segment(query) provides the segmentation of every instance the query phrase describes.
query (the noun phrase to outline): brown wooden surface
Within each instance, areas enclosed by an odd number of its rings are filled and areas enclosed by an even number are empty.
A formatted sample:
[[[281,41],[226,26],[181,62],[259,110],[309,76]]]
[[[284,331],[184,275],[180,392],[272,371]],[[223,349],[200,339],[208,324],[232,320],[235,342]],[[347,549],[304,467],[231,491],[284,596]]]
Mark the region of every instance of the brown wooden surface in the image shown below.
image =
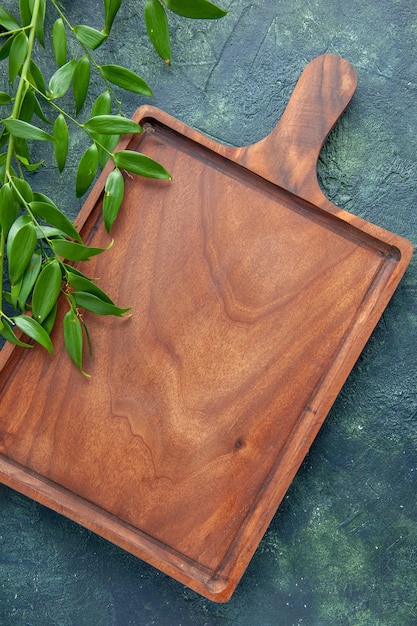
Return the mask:
[[[52,359],[40,348],[27,352],[7,347],[1,352],[0,477],[3,482],[83,524],[213,600],[224,601],[230,597],[317,432],[405,270],[413,253],[410,243],[332,205],[321,192],[316,179],[316,162],[324,139],[348,103],[356,87],[356,74],[346,60],[323,54],[308,65],[278,126],[267,138],[250,147],[232,148],[220,145],[152,107],[141,107],[134,116],[145,128],[143,135],[124,139],[124,145],[160,160],[173,176],[171,183],[127,176],[124,206],[113,232],[114,248],[82,267],[90,275],[98,276],[120,306],[134,306],[131,319],[97,319],[84,315],[94,340],[95,358],[85,357],[85,367],[92,377],[88,381],[70,364],[60,336],[55,336],[56,354]],[[109,240],[101,221],[102,175],[77,219],[84,239],[94,246],[108,246]],[[31,381],[22,393],[22,380]]]

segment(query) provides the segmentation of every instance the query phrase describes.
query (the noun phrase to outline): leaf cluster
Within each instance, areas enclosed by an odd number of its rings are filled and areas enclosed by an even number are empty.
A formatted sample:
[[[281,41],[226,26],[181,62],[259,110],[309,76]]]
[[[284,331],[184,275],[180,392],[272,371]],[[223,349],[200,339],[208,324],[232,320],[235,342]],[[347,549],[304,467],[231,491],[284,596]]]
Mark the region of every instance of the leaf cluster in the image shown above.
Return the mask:
[[[146,0],[144,11],[144,18],[149,38],[160,57],[170,66],[172,58],[171,51],[171,45],[168,18],[168,10],[184,17],[203,19],[218,19],[225,16],[227,12],[207,0]]]
[[[79,158],[75,181],[75,195],[80,198],[87,193],[99,170],[111,159],[114,166],[106,181],[103,200],[103,219],[106,230],[110,231],[123,202],[125,173],[167,180],[171,176],[161,164],[138,152],[116,149],[120,135],[142,133],[142,128],[123,114],[116,89],[127,90],[145,97],[152,96],[152,91],[146,81],[128,68],[112,63],[98,64],[93,52],[105,43],[123,0],[103,0],[103,29],[98,30],[86,24],[72,25],[58,0],[19,0],[18,13],[13,14],[0,5],[0,62],[7,66],[8,90],[0,93],[0,265],[3,281],[0,287],[0,335],[7,341],[29,349],[35,341],[53,354],[51,332],[55,324],[59,299],[66,303],[67,310],[63,319],[64,342],[70,358],[83,373],[83,347],[85,339],[91,351],[91,342],[82,311],[121,317],[129,314],[129,308],[118,307],[97,284],[77,269],[75,264],[102,253],[105,249],[85,245],[73,224],[51,198],[32,188],[28,174],[42,167],[44,161],[34,162],[31,155],[32,142],[41,142],[49,147],[60,173],[66,167],[71,129],[81,130],[88,138],[88,146]],[[171,64],[171,54],[167,10],[192,18],[220,18],[226,13],[207,0],[145,0],[144,18],[151,43],[164,60]],[[36,41],[43,49],[49,42],[52,46],[56,67],[51,76],[45,76],[36,60]],[[103,89],[83,121],[79,121],[79,114],[85,107],[93,71],[102,82]],[[74,110],[68,111],[62,104],[62,100],[72,90]],[[49,32],[45,26],[46,11],[55,11],[55,20]],[[78,54],[68,57],[70,36],[78,42]],[[12,315],[5,312],[5,301],[16,311]],[[4,291],[4,279],[10,283],[10,291]]]

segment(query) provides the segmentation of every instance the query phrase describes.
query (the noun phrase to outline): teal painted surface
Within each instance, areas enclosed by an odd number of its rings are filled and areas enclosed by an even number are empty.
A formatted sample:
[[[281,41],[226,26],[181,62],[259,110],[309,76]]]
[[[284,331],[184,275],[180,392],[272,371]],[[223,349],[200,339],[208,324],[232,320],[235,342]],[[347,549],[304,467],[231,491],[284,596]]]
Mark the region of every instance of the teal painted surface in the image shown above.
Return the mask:
[[[215,605],[95,535],[5,487],[0,485],[0,626],[149,625],[195,626],[233,624],[239,626],[412,626],[417,623],[417,516],[416,493],[417,461],[417,260],[413,260],[404,278],[343,389],[229,604]],[[265,136],[276,124],[305,64],[320,53],[331,52],[347,58],[358,69],[359,85],[348,110],[329,138],[321,154],[318,170],[322,189],[333,202],[362,217],[417,242],[417,5],[409,0],[348,1],[227,0],[221,5],[231,10],[227,18],[214,24],[172,19],[173,68],[165,67],[148,46],[141,18],[142,2],[127,0],[116,24],[122,45],[110,45],[115,63],[127,64],[150,82],[155,94],[153,103],[190,125],[221,141],[235,145],[249,144]],[[69,197],[71,171],[60,179],[49,169],[35,179],[51,197]],[[97,8],[102,4],[89,0],[71,2],[76,20],[100,24]],[[125,109],[130,115],[145,99],[125,98]],[[81,205],[67,204],[68,214],[74,217]],[[82,137],[75,137],[73,149],[82,144]]]

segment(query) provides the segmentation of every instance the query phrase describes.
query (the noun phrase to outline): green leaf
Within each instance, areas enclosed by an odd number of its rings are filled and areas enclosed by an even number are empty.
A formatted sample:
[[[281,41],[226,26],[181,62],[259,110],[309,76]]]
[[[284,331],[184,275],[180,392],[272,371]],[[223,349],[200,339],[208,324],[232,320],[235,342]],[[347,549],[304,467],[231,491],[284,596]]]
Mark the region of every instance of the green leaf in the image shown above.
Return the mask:
[[[11,294],[10,292],[4,291],[3,294],[3,296],[6,302],[11,305],[14,306],[12,301]]]
[[[42,259],[42,254],[39,249],[35,249],[28,266],[25,271],[23,275],[21,287],[20,292],[18,298],[18,305],[21,310],[25,310],[27,300],[30,294],[41,269]]]
[[[0,61],[4,60],[9,56],[10,52],[11,45],[13,40],[13,37],[8,37],[3,45],[0,49]]]
[[[44,27],[46,7],[46,0],[40,0],[40,4],[38,16],[35,29],[36,35],[42,47],[45,47],[44,38]]]
[[[110,114],[111,110],[111,97],[109,91],[105,91],[97,97],[92,108],[92,112],[91,117],[95,117],[101,115],[106,115]]]
[[[74,271],[67,271],[66,279],[69,285],[77,291],[81,291],[90,293],[96,296],[101,300],[110,304],[114,304],[107,294],[103,291],[90,279],[77,273],[74,273]],[[72,270],[75,268],[70,268]]]
[[[71,261],[84,261],[88,260],[93,256],[97,255],[105,251],[107,248],[99,248],[91,247],[65,240],[51,240],[51,247],[56,255]]]
[[[50,203],[35,200],[30,203],[30,209],[35,216],[41,218],[45,221],[50,224],[69,237],[76,240],[82,244],[82,240],[78,232],[71,221],[67,217],[64,213],[63,213],[54,205]]]
[[[91,133],[96,133],[106,135],[115,135],[138,133],[142,132],[141,126],[132,120],[116,115],[98,115],[91,118],[83,124],[84,129]]]
[[[39,128],[27,122],[18,119],[8,118],[2,121],[4,125],[10,134],[19,137],[26,139],[38,140],[43,141],[53,141],[54,139],[52,136]]]
[[[73,32],[78,41],[84,46],[89,49],[94,50],[102,44],[106,40],[108,35],[93,28],[89,26],[85,25],[78,25],[73,28]]]
[[[14,137],[14,143],[15,155],[17,159],[21,158],[26,159],[29,163],[30,155],[27,141],[25,139]],[[15,171],[12,173],[16,175]]]
[[[53,347],[51,339],[46,331],[37,321],[30,317],[26,315],[20,315],[12,318],[13,320],[20,330],[22,330],[25,334],[33,339],[41,345],[51,354],[53,354]]]
[[[37,202],[41,202],[46,203],[50,205],[55,208],[55,210],[59,211],[59,210],[55,203],[46,195],[40,192],[35,191],[33,194],[33,200]]]
[[[34,114],[35,108],[35,96],[33,91],[30,87],[26,92],[20,110],[18,118],[23,121],[30,122]]]
[[[103,204],[102,209],[104,222],[107,232],[110,232],[112,226],[117,216],[124,196],[124,179],[122,174],[118,168],[115,168],[109,175],[107,178],[104,191]]]
[[[0,226],[6,236],[17,216],[18,208],[10,183],[7,183],[1,187],[0,192]]]
[[[26,157],[16,154],[16,157],[19,162],[22,163],[29,172],[33,172],[37,170],[43,165],[44,161],[42,161],[35,163],[30,163]]]
[[[5,153],[0,153],[0,180],[5,180],[6,178],[6,166],[7,154]],[[9,137],[8,133],[4,133],[3,137],[4,136]],[[1,136],[0,138],[0,146],[1,144]]]
[[[34,191],[33,194],[33,199],[40,202],[46,202],[56,206],[54,203],[49,197],[44,194],[40,192]]]
[[[74,310],[71,308],[64,317],[63,324],[64,343],[68,354],[76,366],[84,375],[89,376],[82,369],[82,360],[83,340],[82,329],[80,321]]]
[[[121,0],[104,0],[105,18],[105,26],[104,30],[108,35],[110,33],[114,19],[121,5]]]
[[[88,89],[90,78],[90,62],[87,55],[85,55],[79,59],[74,70],[73,85],[73,90],[76,107],[76,114],[78,115],[85,101]]]
[[[0,6],[0,25],[4,27],[7,31],[11,31],[21,28],[18,22],[11,13],[8,12],[4,7]]]
[[[145,23],[149,38],[156,51],[163,60],[169,65],[171,64],[171,48],[168,21],[165,9],[159,0],[146,0],[144,12]]]
[[[168,9],[181,16],[190,18],[207,19],[218,19],[225,16],[228,13],[207,0],[162,0]]]
[[[21,215],[15,220],[10,229],[9,236],[9,240],[11,241],[20,228],[25,225],[29,223],[32,223],[32,219],[29,215],[23,214],[25,215]]]
[[[114,135],[106,135],[95,133],[94,137],[99,151],[99,164],[102,169],[109,159],[109,153],[114,149],[118,142],[120,136]],[[109,115],[111,111],[111,98],[110,93],[107,91],[98,96],[92,108],[91,118],[102,115]],[[105,152],[107,148],[108,152]]]
[[[0,105],[8,104],[8,103],[12,101],[12,98],[8,93],[0,91]]]
[[[86,336],[87,341],[90,355],[91,356],[93,355],[92,344],[90,336],[87,325],[86,325],[84,320],[80,320],[82,325],[82,327]],[[86,372],[81,372],[84,374],[87,376],[89,375],[84,373]]]
[[[35,163],[30,163],[28,159],[25,157],[18,154],[16,154],[16,157],[18,161],[22,163],[29,172],[31,172],[35,171],[41,167],[42,166],[44,162],[43,160],[39,162]]]
[[[55,120],[53,130],[53,136],[55,140],[54,145],[54,149],[55,157],[59,171],[62,172],[65,166],[68,152],[68,127],[64,116],[61,112]]]
[[[66,31],[64,23],[62,18],[58,18],[54,23],[52,30],[52,41],[54,54],[56,62],[59,67],[63,66],[66,62],[67,54],[67,42]]]
[[[54,227],[49,226],[45,225],[39,226],[36,225],[35,227],[37,235],[37,240],[41,240],[53,238],[65,239],[65,234],[60,230]]]
[[[60,263],[55,258],[52,261],[46,264],[39,275],[34,287],[31,306],[34,319],[41,323],[45,320],[57,301],[60,292],[62,281],[62,273]]]
[[[0,180],[4,180],[6,177],[6,167],[4,163],[0,164]],[[13,168],[11,168],[11,172],[14,173],[15,173]]]
[[[116,147],[119,141],[120,137],[119,135],[100,135],[96,134],[98,135],[94,135],[95,140],[97,143],[99,151],[99,166],[103,169],[110,157],[110,155]]]
[[[12,85],[21,68],[25,60],[28,49],[28,40],[26,35],[22,30],[13,37],[13,39],[10,50],[9,61],[9,80]]]
[[[5,323],[0,330],[0,335],[2,335],[5,340],[9,341],[9,342],[18,346],[28,348],[32,348],[33,346],[24,342],[23,342],[18,339],[9,325],[9,324]]]
[[[31,221],[22,220],[22,225],[16,228],[13,228],[20,219],[19,217],[14,223],[10,229],[7,241],[7,252],[9,268],[9,273],[10,281],[12,285],[16,284],[29,264],[36,245],[37,238],[35,227]],[[21,216],[25,218],[30,216]]]
[[[16,310],[18,303],[18,299],[20,294],[22,282],[22,277],[20,277],[18,281],[13,285],[11,287],[10,297],[10,301],[14,309],[15,308]]]
[[[72,265],[69,265],[65,263],[63,263],[64,268],[66,272],[66,274],[71,273],[86,279],[90,281],[97,280],[94,278],[89,278],[78,269]]]
[[[19,119],[28,122],[30,122],[34,114],[38,116],[41,120],[48,124],[52,123],[46,117],[43,112],[38,100],[32,88],[29,88],[26,93],[21,110],[19,115]]]
[[[80,197],[86,193],[96,175],[99,163],[97,146],[93,143],[84,153],[81,158],[77,169],[76,182],[76,196]]]
[[[111,304],[102,300],[93,294],[87,292],[77,291],[72,294],[77,305],[78,306],[93,313],[101,315],[111,315],[121,317],[126,313],[131,310],[131,307],[125,308],[120,308],[113,304]]]
[[[46,330],[49,336],[55,324],[55,322],[58,308],[58,304],[56,301],[55,303],[48,315],[42,323],[42,327]]]
[[[158,163],[147,156],[134,151],[122,150],[111,155],[116,166],[129,172],[150,178],[167,179],[171,180],[170,174]]]
[[[49,88],[50,96],[54,99],[62,97],[68,90],[71,84],[73,77],[76,64],[76,60],[72,58],[72,60],[61,66],[52,76],[49,82]]]
[[[26,203],[30,203],[33,199],[33,192],[28,182],[24,178],[12,177],[12,188],[14,192],[17,201],[21,206]]]
[[[46,118],[39,103],[38,99],[34,94],[34,114],[38,116],[37,117],[43,121],[48,124],[52,124],[50,120]]]
[[[44,94],[46,93],[46,86],[44,78],[42,73],[40,69],[32,59],[30,65],[30,71],[28,76],[28,80],[30,81],[32,85]]]
[[[104,79],[128,91],[147,96],[153,96],[151,89],[144,80],[133,72],[121,66],[109,64],[110,65],[105,65],[99,66],[99,70]]]
[[[22,26],[28,26],[30,23],[32,15],[31,4],[30,0],[19,0],[19,6]]]

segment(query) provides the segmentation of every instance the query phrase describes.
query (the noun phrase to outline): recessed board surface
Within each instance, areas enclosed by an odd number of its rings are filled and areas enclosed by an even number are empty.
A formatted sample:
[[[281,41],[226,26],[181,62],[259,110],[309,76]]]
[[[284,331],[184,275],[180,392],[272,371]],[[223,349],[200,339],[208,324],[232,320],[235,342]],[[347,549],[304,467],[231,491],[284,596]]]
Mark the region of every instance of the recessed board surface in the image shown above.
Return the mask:
[[[118,305],[134,307],[130,319],[100,319],[84,314],[94,343],[94,357],[84,359],[91,379],[85,380],[69,362],[59,335],[55,333],[56,356],[52,359],[40,350],[11,352],[1,375],[0,470],[3,481],[87,526],[212,599],[221,601],[230,597],[251,556],[392,291],[403,258],[399,246],[289,192],[218,153],[196,132],[193,139],[148,114],[141,121],[146,132],[130,140],[127,147],[144,153],[163,163],[172,175],[173,181],[155,181],[127,175],[124,204],[114,230],[115,245],[80,268],[91,276],[99,276]],[[101,221],[103,182],[98,182],[83,216],[82,236],[89,245],[106,247],[110,241]],[[32,381],[23,395],[18,378]]]
[[[154,123],[134,147],[163,162],[173,175],[173,183],[163,183],[127,177],[124,207],[114,233],[116,243],[112,249],[82,268],[114,285],[112,294],[120,304],[133,306],[132,319],[107,322],[85,318],[94,339],[95,360],[85,363],[93,378],[89,381],[79,380],[78,372],[67,366],[42,360],[48,375],[39,377],[39,353],[23,353],[14,375],[21,369],[38,384],[24,399],[13,384],[2,390],[2,441],[6,456],[129,524],[213,574],[221,567],[274,471],[300,417],[310,412],[322,379],[372,296],[398,258],[395,250],[254,175],[241,176],[243,169]],[[87,242],[95,246],[108,246],[99,211]],[[20,405],[18,420],[13,407]]]

